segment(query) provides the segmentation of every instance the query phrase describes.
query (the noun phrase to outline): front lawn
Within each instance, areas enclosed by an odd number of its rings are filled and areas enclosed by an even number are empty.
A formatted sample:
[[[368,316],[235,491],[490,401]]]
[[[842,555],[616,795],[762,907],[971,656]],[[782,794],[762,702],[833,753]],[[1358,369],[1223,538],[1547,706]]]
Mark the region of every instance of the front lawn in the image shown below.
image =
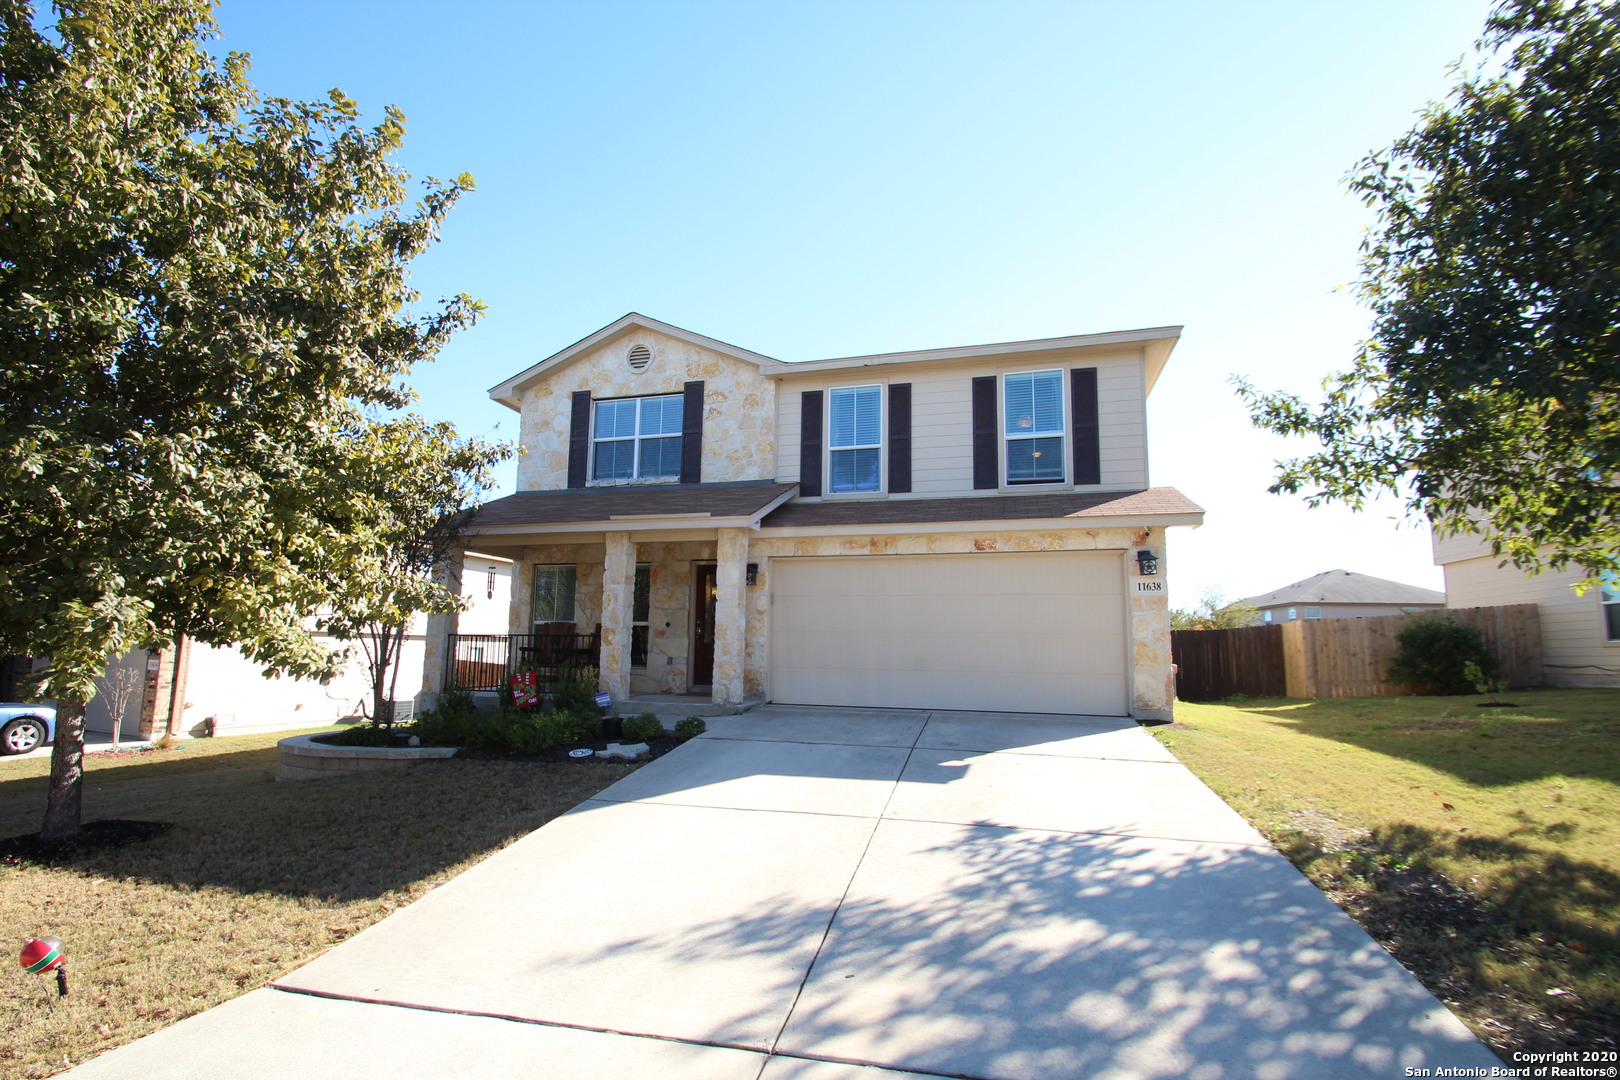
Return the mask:
[[[1620,690],[1515,690],[1502,696],[1515,707],[1483,708],[1484,696],[1251,701],[1221,705],[1177,704],[1175,724],[1155,730],[1159,739],[1342,905],[1504,1056],[1515,1050],[1614,1049],[1620,1026]]]
[[[544,764],[449,760],[424,763],[406,770],[302,783],[273,783],[282,733],[199,740],[169,750],[88,755],[83,820],[126,819],[171,823],[165,834],[119,848],[87,851],[51,867],[14,856],[0,860],[0,923],[11,946],[11,973],[0,980],[0,1077],[42,1077],[266,983],[322,952],[633,771],[636,766],[599,763]],[[48,759],[0,761],[0,838],[36,832],[42,819]],[[72,993],[57,1000],[54,978],[26,975],[15,962],[24,937],[51,933],[64,940]]]

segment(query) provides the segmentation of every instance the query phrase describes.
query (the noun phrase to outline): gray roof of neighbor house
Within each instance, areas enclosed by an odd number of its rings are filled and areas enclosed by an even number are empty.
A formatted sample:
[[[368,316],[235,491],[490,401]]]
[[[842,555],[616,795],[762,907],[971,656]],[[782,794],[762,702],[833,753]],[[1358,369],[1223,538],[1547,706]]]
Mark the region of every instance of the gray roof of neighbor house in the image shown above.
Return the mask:
[[[1445,593],[1335,568],[1265,594],[1245,598],[1240,603],[1262,609],[1287,604],[1338,604],[1445,605]]]

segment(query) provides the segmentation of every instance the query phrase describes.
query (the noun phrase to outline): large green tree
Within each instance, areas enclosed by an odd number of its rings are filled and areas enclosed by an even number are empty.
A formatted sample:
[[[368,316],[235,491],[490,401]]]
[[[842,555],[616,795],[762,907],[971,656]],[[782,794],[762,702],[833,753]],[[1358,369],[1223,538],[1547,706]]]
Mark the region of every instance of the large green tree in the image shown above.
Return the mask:
[[[379,521],[413,498],[427,468],[471,496],[502,449],[476,443],[442,455],[421,450],[422,432],[397,414],[412,398],[401,379],[480,311],[465,295],[415,315],[406,267],[429,243],[470,178],[428,183],[419,203],[407,205],[406,176],[392,160],[404,133],[403,117],[392,108],[378,127],[359,127],[357,106],[335,90],[319,104],[261,97],[248,81],[245,56],[212,57],[202,44],[217,31],[208,0],[70,0],[57,4],[55,28],[40,28],[30,3],[0,0],[0,506],[0,652],[49,656],[40,692],[59,701],[59,728],[42,836],[61,837],[79,830],[83,708],[109,655],[189,637],[209,644],[233,643],[272,671],[328,678],[341,662],[312,632],[349,626],[393,587],[390,566],[378,553]]]
[[[1358,507],[1377,493],[1394,493],[1443,532],[1478,531],[1501,554],[1529,570],[1578,564],[1593,578],[1620,568],[1620,206],[1620,6],[1612,0],[1508,0],[1486,22],[1473,71],[1461,74],[1447,101],[1427,107],[1417,125],[1389,148],[1362,161],[1350,184],[1379,215],[1363,246],[1360,294],[1372,311],[1372,331],[1351,369],[1328,379],[1319,405],[1239,383],[1258,427],[1317,440],[1319,450],[1280,464],[1274,492],[1303,493],[1312,505],[1335,500]]]

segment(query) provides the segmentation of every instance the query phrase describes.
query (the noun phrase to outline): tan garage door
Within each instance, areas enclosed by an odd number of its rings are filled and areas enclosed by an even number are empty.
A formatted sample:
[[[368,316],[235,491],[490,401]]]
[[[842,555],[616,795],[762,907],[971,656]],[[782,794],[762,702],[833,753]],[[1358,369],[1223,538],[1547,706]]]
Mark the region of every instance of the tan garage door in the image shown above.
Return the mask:
[[[996,553],[953,556],[885,556],[773,560],[770,566],[772,598],[770,636],[773,700],[780,703],[1126,715],[1126,639],[1122,569],[1118,555],[1083,553]]]

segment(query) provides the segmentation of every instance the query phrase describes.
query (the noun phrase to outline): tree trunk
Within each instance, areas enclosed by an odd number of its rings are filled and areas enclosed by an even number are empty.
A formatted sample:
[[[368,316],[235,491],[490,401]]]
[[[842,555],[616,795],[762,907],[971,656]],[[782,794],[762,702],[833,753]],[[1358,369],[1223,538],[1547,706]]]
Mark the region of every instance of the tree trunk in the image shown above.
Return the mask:
[[[51,772],[47,795],[47,808],[39,838],[48,841],[71,837],[81,831],[81,817],[84,741],[84,701],[58,698]]]

